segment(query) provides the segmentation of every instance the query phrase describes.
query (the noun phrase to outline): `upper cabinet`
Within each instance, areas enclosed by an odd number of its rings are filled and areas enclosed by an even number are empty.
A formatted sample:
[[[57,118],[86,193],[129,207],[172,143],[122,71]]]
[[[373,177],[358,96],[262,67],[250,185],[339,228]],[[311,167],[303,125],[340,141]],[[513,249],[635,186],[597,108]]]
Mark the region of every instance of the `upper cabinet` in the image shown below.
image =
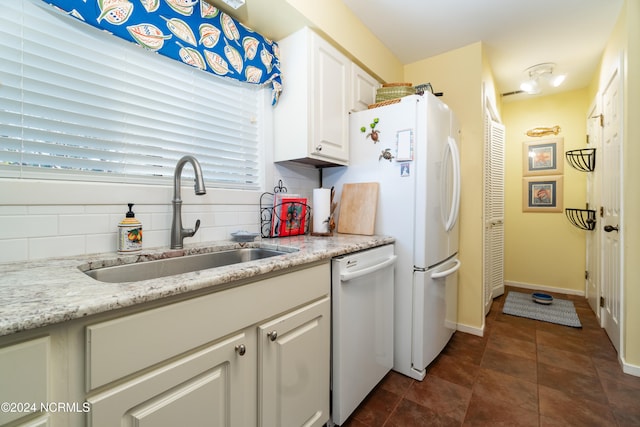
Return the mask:
[[[378,84],[363,71],[357,67],[344,55],[307,27],[279,41],[284,90],[274,111],[274,161],[296,161],[311,164],[320,167],[340,165],[347,165],[349,160],[348,131],[348,112],[353,109],[361,109],[362,102],[366,103],[370,96],[363,82],[367,76],[374,84]],[[354,92],[354,79],[359,88]]]
[[[375,103],[376,96],[376,92],[380,85],[374,78],[356,64],[352,62],[351,67],[351,100],[350,111],[360,111],[368,109],[368,106]]]

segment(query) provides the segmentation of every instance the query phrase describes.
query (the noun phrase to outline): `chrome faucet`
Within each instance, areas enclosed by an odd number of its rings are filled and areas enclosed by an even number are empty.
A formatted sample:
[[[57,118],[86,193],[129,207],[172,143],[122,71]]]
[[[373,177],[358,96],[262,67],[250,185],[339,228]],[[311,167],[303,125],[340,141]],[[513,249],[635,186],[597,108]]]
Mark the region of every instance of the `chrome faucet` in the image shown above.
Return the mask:
[[[200,225],[200,220],[196,220],[195,229],[184,229],[182,226],[181,209],[182,203],[181,196],[181,175],[183,167],[187,162],[191,164],[194,170],[195,176],[195,195],[206,195],[206,191],[202,174],[201,166],[195,157],[188,155],[183,157],[178,162],[174,174],[174,194],[172,202],[173,208],[173,217],[171,231],[171,249],[179,249],[183,248],[183,241],[184,237],[191,237],[196,233]]]

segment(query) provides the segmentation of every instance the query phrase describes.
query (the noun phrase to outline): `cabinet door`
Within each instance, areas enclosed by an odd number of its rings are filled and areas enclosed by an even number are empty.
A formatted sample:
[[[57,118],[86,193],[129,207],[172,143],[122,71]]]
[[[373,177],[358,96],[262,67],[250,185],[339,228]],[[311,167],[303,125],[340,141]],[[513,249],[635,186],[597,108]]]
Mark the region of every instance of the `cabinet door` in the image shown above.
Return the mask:
[[[29,414],[40,411],[42,404],[48,403],[49,375],[49,336],[5,347],[0,349],[0,402],[9,403],[8,407],[0,411],[0,425],[4,425]]]
[[[294,426],[321,426],[329,420],[330,378],[330,298],[326,297],[318,301],[259,326],[259,425],[265,427]]]
[[[173,427],[182,425],[197,426],[236,426],[251,425],[252,420],[248,419],[246,413],[252,413],[249,407],[245,414],[245,398],[251,403],[250,390],[255,387],[247,377],[256,372],[250,368],[256,362],[256,355],[247,344],[251,339],[242,332],[223,341],[212,345],[118,386],[109,389],[87,399],[91,406],[89,414],[89,425],[93,427],[133,426],[146,427]],[[255,332],[248,332],[253,336],[255,341]]]
[[[358,111],[367,110],[368,106],[375,103],[377,89],[380,85],[376,80],[356,64],[352,62],[351,67],[351,96],[350,111]]]
[[[350,96],[350,61],[327,42],[315,34],[312,38],[313,70],[313,90],[311,110],[311,120],[313,124],[312,137],[309,141],[309,152],[318,156],[347,162],[349,157],[348,136],[348,100]]]

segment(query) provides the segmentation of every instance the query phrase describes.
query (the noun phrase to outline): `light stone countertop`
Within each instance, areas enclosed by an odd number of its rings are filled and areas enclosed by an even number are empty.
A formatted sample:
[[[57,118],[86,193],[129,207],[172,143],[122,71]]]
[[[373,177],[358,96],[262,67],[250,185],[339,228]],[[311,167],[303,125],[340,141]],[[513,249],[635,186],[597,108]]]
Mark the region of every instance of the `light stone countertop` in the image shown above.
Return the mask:
[[[297,236],[272,239],[264,239],[249,243],[222,241],[188,245],[182,250],[171,250],[166,247],[147,249],[136,255],[121,255],[109,253],[11,263],[0,263],[0,336],[37,328],[186,293],[215,287],[239,280],[279,271],[394,242],[392,237],[337,234],[330,237]],[[195,254],[230,249],[241,247],[262,247],[292,251],[284,255],[204,270],[137,282],[119,283],[99,282],[83,273],[87,270],[107,266],[174,257],[184,254]]]

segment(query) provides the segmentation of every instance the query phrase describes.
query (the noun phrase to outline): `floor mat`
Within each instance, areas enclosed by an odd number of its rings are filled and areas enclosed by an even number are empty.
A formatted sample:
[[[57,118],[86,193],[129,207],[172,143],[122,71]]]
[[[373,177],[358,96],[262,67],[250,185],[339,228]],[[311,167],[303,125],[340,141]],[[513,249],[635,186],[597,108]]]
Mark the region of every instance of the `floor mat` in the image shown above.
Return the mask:
[[[529,318],[577,328],[581,328],[582,326],[576,312],[572,301],[554,298],[553,302],[548,305],[536,303],[532,299],[531,294],[510,291],[505,301],[503,309],[503,313],[516,316]]]

